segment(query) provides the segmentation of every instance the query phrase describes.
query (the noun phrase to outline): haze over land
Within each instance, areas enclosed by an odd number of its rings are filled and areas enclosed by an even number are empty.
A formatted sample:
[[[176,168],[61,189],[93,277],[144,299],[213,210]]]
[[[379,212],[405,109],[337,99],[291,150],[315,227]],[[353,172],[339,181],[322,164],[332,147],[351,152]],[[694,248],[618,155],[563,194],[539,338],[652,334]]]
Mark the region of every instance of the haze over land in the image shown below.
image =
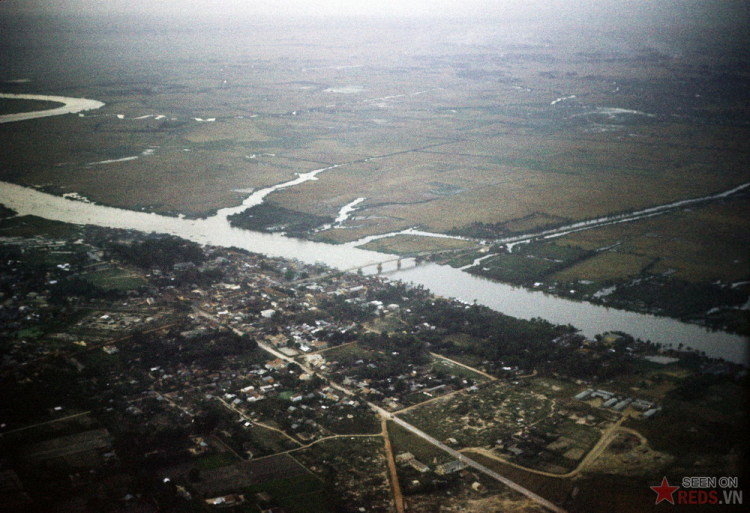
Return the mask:
[[[462,268],[482,257],[477,244],[729,190],[747,181],[747,6],[741,2],[580,2],[471,2],[458,13],[453,2],[424,3],[239,3],[51,2],[36,10],[15,1],[2,4],[0,72],[4,92],[56,94],[91,98],[108,104],[95,113],[3,127],[1,178],[59,194],[76,194],[95,202],[131,209],[204,217],[221,208],[239,204],[251,191],[292,180],[299,174],[327,168],[313,180],[273,192],[238,225],[335,243],[366,244],[365,248],[410,255],[431,253]],[[735,331],[745,330],[741,306],[747,275],[746,198],[741,194],[721,204],[671,212],[651,220],[565,236],[538,246],[497,248],[499,255],[469,269],[475,274],[584,299],[692,320]]]

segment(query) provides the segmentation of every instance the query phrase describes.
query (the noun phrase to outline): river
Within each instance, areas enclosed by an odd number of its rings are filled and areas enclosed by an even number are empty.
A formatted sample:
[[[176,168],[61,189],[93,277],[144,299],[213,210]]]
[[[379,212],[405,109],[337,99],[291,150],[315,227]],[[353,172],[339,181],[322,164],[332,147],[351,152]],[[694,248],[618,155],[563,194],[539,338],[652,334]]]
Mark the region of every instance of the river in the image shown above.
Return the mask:
[[[365,250],[349,245],[334,245],[289,238],[283,235],[251,231],[230,226],[227,216],[261,203],[266,196],[277,190],[318,179],[319,174],[341,166],[335,165],[299,175],[293,180],[254,192],[241,206],[224,209],[209,218],[194,220],[126,210],[56,196],[10,183],[0,182],[0,203],[14,210],[20,215],[35,215],[43,218],[81,225],[87,224],[104,227],[170,234],[203,244],[225,247],[236,247],[273,257],[296,259],[306,263],[321,263],[340,270],[350,270],[367,266],[372,274],[380,263],[388,278],[421,285],[439,295],[456,298],[469,303],[476,302],[512,316],[527,319],[539,317],[560,324],[572,324],[588,337],[610,330],[624,331],[642,339],[676,346],[680,344],[729,361],[743,363],[747,362],[747,340],[740,336],[704,328],[672,319],[602,307],[588,303],[568,300],[534,291],[490,281],[447,266],[433,264],[415,265],[413,259],[406,259],[398,270],[394,256]],[[60,101],[60,97],[47,97],[35,95],[34,99]],[[59,109],[48,110],[50,116],[60,114]]]

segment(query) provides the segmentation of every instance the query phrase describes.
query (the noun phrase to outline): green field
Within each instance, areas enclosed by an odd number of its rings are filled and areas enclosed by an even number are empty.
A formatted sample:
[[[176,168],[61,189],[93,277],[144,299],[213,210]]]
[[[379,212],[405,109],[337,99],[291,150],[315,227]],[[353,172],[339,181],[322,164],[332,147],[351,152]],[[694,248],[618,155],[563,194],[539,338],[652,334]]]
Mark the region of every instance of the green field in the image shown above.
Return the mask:
[[[476,246],[476,242],[452,239],[409,235],[398,235],[392,237],[382,238],[361,246],[364,249],[386,253],[391,253],[401,255],[414,255],[427,252],[449,251],[470,249]]]
[[[222,453],[214,453],[197,459],[195,463],[201,470],[211,470],[235,464],[239,462],[239,458],[229,453],[226,452]]]
[[[129,270],[118,268],[105,268],[107,269],[96,270],[85,275],[85,279],[94,285],[106,290],[116,290],[123,291],[136,289],[147,284],[146,280],[141,275]]]
[[[0,98],[0,115],[3,115],[36,111],[53,109],[63,106],[63,104],[57,102],[38,100]]]
[[[574,487],[574,483],[570,480],[543,476],[522,470],[477,453],[467,451],[466,455],[472,459],[511,480],[553,502],[558,503],[562,503],[567,497]]]
[[[449,454],[430,443],[415,435],[389,420],[388,425],[388,430],[394,453],[394,457],[399,454],[406,452],[412,453],[416,459],[431,466],[448,462],[454,459]]]
[[[477,383],[482,383],[490,379],[479,373],[465,367],[443,359],[439,357],[433,357],[432,370],[465,379],[470,379]]]
[[[75,233],[79,229],[72,225],[55,221],[51,221],[34,216],[22,216],[9,218],[0,219],[0,232],[1,236],[12,237],[31,237],[37,235],[45,235],[53,238],[70,236]]]
[[[292,477],[272,480],[243,488],[242,492],[247,496],[252,496],[258,493],[264,492],[270,495],[275,503],[291,513],[304,513],[308,512],[319,513],[330,511],[330,498],[326,496],[323,482],[309,473],[305,473]]]

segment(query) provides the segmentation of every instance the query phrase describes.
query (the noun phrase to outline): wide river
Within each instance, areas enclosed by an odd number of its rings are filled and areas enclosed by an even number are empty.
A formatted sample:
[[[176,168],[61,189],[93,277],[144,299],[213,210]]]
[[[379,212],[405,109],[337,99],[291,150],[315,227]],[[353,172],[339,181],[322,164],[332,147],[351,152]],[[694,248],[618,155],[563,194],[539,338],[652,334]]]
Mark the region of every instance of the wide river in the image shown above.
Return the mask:
[[[456,298],[469,303],[476,302],[512,316],[526,319],[541,318],[557,324],[571,324],[590,337],[602,332],[615,330],[627,332],[638,338],[675,346],[680,344],[736,363],[747,363],[747,341],[744,337],[719,331],[710,331],[704,328],[672,319],[602,307],[588,303],[563,299],[539,292],[490,281],[447,266],[432,264],[414,265],[412,260],[403,260],[401,269],[397,271],[394,256],[365,250],[346,245],[334,245],[289,238],[281,234],[262,233],[230,227],[227,216],[262,202],[266,196],[279,189],[318,179],[317,175],[339,166],[332,166],[300,175],[296,179],[255,192],[240,206],[221,210],[207,219],[193,220],[125,210],[55,196],[10,183],[0,182],[0,203],[23,215],[31,215],[74,224],[126,229],[175,235],[198,243],[224,247],[237,247],[269,256],[295,259],[307,263],[321,263],[340,270],[349,270],[366,266],[374,273],[378,263],[389,278],[422,285],[439,295]],[[81,106],[77,99],[54,97],[54,101],[68,100],[71,113]],[[65,114],[62,109],[51,110],[49,115]],[[97,108],[103,105],[92,102],[86,108]],[[33,99],[53,99],[36,95]]]

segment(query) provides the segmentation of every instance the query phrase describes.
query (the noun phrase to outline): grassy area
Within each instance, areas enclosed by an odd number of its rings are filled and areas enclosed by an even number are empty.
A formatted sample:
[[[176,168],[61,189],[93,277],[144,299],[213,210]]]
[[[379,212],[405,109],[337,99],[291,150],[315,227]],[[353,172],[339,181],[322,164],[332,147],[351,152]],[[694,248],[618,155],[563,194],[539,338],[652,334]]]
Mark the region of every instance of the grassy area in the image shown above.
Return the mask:
[[[89,372],[95,371],[96,373],[113,372],[125,364],[124,360],[120,358],[120,353],[108,354],[101,349],[87,350],[74,345],[79,351],[76,356],[77,360],[88,368]],[[67,344],[68,348],[71,346]]]
[[[281,498],[297,495],[307,494],[321,490],[323,486],[321,480],[307,472],[289,478],[275,479],[245,488],[246,493],[257,493],[261,491],[265,491],[274,497]]]
[[[43,331],[38,327],[29,327],[16,332],[16,338],[36,338],[42,335]]]
[[[64,104],[57,102],[38,100],[17,99],[5,98],[0,98],[0,115],[30,112],[53,109],[55,108],[62,107]]]
[[[461,447],[493,446],[496,440],[507,437],[516,432],[520,425],[528,425],[544,419],[551,413],[552,401],[545,397],[532,393],[524,387],[510,385],[503,382],[495,381],[475,392],[457,394],[443,400],[438,400],[413,409],[401,415],[404,419],[441,441],[453,436]]]
[[[484,261],[478,266],[471,268],[469,272],[501,281],[513,283],[524,283],[536,280],[540,280],[557,266],[556,262],[544,259],[536,258],[521,254],[501,254]]]
[[[377,354],[361,347],[358,343],[344,345],[326,350],[323,354],[326,360],[331,361],[337,361],[346,366],[360,359],[369,358],[376,358]]]
[[[446,260],[444,259],[438,258],[438,261],[444,261],[445,264],[458,268],[466,266],[472,264],[475,260],[479,258],[487,255],[488,254],[483,252],[477,251],[470,251],[450,257]]]
[[[308,512],[319,513],[330,511],[330,498],[326,496],[323,482],[309,473],[305,473],[291,477],[266,481],[242,489],[242,493],[249,497],[262,492],[268,493],[272,498],[273,502],[277,504],[286,511],[293,513],[304,513]]]
[[[394,452],[394,456],[406,452],[410,452],[420,461],[429,465],[440,464],[450,461],[454,458],[444,451],[406,430],[394,422],[388,421],[388,430]]]
[[[277,452],[288,449],[290,442],[288,438],[277,431],[273,430],[257,425],[253,425],[253,427],[243,430],[243,441],[249,442],[252,446],[253,455],[256,457]]]
[[[211,470],[235,464],[241,461],[231,453],[225,452],[223,453],[216,453],[201,457],[195,460],[195,464],[202,470]]]
[[[533,243],[518,245],[509,253],[502,252],[481,262],[478,266],[471,268],[470,272],[502,281],[519,284],[542,281],[557,270],[566,268],[579,262],[584,262],[592,256],[591,252],[577,247],[558,245],[554,243],[538,243]]]
[[[230,223],[234,226],[251,230],[276,232],[283,231],[292,235],[301,236],[325,224],[329,224],[335,221],[333,217],[320,216],[266,204],[261,204],[229,217]]]
[[[555,453],[555,457],[548,463],[572,470],[594,446],[598,442],[601,437],[601,432],[597,429],[589,426],[579,425],[572,421],[566,421],[555,427],[552,432],[555,436],[559,436],[559,440],[569,441],[565,447]]]
[[[697,457],[702,454],[726,454],[740,446],[744,439],[745,425],[745,407],[748,398],[747,391],[738,384],[720,380],[716,383],[710,383],[718,379],[703,375],[687,378],[693,383],[691,392],[678,393],[678,390],[685,390],[685,379],[663,401],[663,410],[654,418],[647,421],[635,418],[629,419],[626,424],[640,432],[649,440],[649,444],[654,450],[663,451],[677,457],[685,465],[694,465]],[[718,472],[722,463],[707,456],[706,465],[713,465]]]
[[[45,235],[54,238],[62,238],[72,236],[77,232],[78,228],[70,224],[47,220],[34,216],[21,216],[4,219],[0,219],[0,236],[11,237],[32,237],[38,235]]]
[[[326,482],[328,497],[338,504],[347,504],[346,510],[355,511],[361,507],[371,511],[392,511],[392,496],[387,477],[387,466],[382,438],[378,436],[370,437],[342,437],[325,441],[291,453],[297,460],[311,470],[319,477]]]
[[[470,379],[478,383],[482,383],[489,380],[489,378],[477,372],[439,357],[433,357],[432,367],[433,371],[441,372],[461,378]]]
[[[638,62],[637,72],[604,59],[585,81],[579,71],[591,64],[582,52],[573,58],[560,52],[567,44],[545,45],[520,56],[516,47],[503,50],[510,60],[543,57],[549,69],[542,75],[525,64],[502,70],[504,86],[488,79],[499,65],[485,56],[474,55],[470,64],[460,55],[427,52],[394,62],[392,45],[405,42],[402,32],[363,46],[370,67],[356,70],[356,87],[345,94],[334,84],[342,79],[330,64],[352,55],[349,43],[327,47],[303,32],[276,46],[280,34],[261,29],[245,35],[249,47],[263,42],[264,74],[240,67],[226,86],[202,73],[211,58],[170,60],[165,53],[163,77],[149,84],[105,85],[117,80],[102,69],[85,90],[87,97],[105,96],[109,104],[94,115],[53,117],[38,123],[0,126],[2,179],[30,185],[41,184],[58,193],[75,191],[97,202],[174,214],[203,215],[223,206],[237,205],[251,190],[289,180],[299,173],[339,163],[313,181],[279,191],[267,199],[275,207],[296,213],[291,221],[329,219],[355,197],[367,197],[342,229],[319,233],[320,238],[340,242],[414,226],[438,232],[455,228],[464,233],[477,223],[497,233],[516,233],[723,190],[746,180],[748,129],[713,118],[705,123],[669,116],[622,116],[588,112],[581,105],[551,106],[559,91],[577,91],[589,105],[618,104],[647,112],[684,100],[656,62]],[[574,267],[553,279],[600,279],[628,276],[656,259],[655,273],[674,269],[687,280],[740,280],[747,276],[745,207],[716,206],[598,230],[610,234],[596,243],[587,231],[558,239],[561,246],[576,240],[589,250],[622,240],[621,257],[604,256]],[[371,248],[400,254],[469,247],[469,242],[401,236],[372,242]],[[539,263],[513,257],[496,261],[500,279],[519,281],[551,269]],[[41,103],[3,99],[0,111],[41,108]],[[737,111],[718,93],[713,104],[699,113]],[[381,26],[350,32],[342,40],[355,45]],[[293,56],[307,73],[304,82],[282,62]],[[398,101],[383,100],[388,108],[373,110],[372,98],[390,97],[395,91]],[[685,84],[694,78],[676,70],[675,83]],[[276,211],[265,227],[286,224]],[[99,165],[95,162],[138,156],[135,160]],[[409,96],[427,83],[436,85],[423,95]],[[639,90],[624,91],[635,73]],[[622,89],[613,99],[610,86],[614,79]],[[142,118],[160,113],[168,119]],[[471,263],[469,256],[453,265]],[[406,65],[410,74],[396,72]]]
[[[596,249],[617,244],[616,253],[607,252],[570,270],[576,272],[575,277],[590,279],[623,277],[636,272],[639,265],[644,266],[649,260],[657,262],[651,272],[656,274],[671,271],[675,276],[691,281],[741,281],[748,278],[748,260],[746,252],[748,237],[743,228],[749,201],[741,196],[728,201],[689,210],[676,211],[666,215],[621,225],[614,225],[567,235],[558,239],[558,244],[576,245],[589,249]]]
[[[576,394],[581,390],[580,386],[570,382],[552,378],[545,377],[543,378],[529,378],[525,381],[529,384],[530,389],[537,392],[560,399],[568,399]]]
[[[649,264],[653,263],[653,258],[632,254],[608,251],[600,253],[593,257],[556,273],[548,278],[565,282],[569,281],[588,280],[598,282],[609,280],[625,279],[636,276]]]
[[[406,326],[396,315],[391,314],[386,316],[382,319],[378,317],[373,320],[364,327],[380,334],[383,331],[393,332],[405,330]]]
[[[399,235],[391,237],[381,238],[362,246],[363,249],[386,253],[391,253],[401,255],[413,255],[421,253],[451,250],[459,250],[468,249],[476,246],[475,242],[453,239],[408,235]]]
[[[470,458],[511,480],[553,502],[560,504],[567,498],[568,494],[572,491],[574,484],[572,480],[548,477],[525,471],[475,452],[467,451],[465,454]]]
[[[147,284],[146,280],[141,276],[129,270],[118,268],[109,268],[94,271],[85,275],[85,279],[89,281],[94,285],[106,290],[118,290],[123,291],[136,289]]]

